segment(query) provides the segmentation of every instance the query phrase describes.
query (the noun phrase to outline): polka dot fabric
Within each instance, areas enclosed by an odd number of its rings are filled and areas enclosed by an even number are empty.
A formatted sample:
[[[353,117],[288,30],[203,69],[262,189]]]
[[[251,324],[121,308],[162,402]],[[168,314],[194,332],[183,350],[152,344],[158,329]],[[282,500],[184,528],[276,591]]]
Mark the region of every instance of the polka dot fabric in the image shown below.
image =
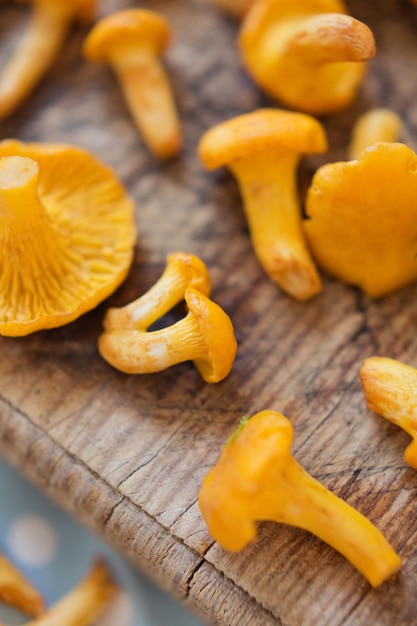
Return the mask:
[[[0,551],[23,572],[28,579],[40,592],[49,606],[65,595],[83,579],[89,570],[94,558],[100,555],[104,557],[120,587],[120,591],[94,626],[202,626],[201,622],[184,608],[158,589],[116,553],[47,500],[31,485],[0,460],[0,500],[3,504],[0,508]],[[23,624],[28,618],[5,606],[0,605],[0,622],[2,626]]]

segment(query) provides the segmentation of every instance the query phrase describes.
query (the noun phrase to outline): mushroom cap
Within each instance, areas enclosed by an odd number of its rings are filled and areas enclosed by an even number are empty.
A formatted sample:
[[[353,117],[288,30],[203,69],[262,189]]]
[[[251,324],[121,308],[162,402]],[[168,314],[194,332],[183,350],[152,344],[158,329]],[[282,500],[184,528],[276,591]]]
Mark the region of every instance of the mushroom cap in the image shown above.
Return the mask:
[[[341,0],[258,0],[250,11],[250,19],[246,21],[241,36],[247,43],[258,43],[263,36],[265,32],[274,22],[283,20],[300,19],[317,14],[330,13],[346,13],[346,4]]]
[[[188,287],[184,297],[189,310],[194,315],[207,348],[208,353],[206,358],[193,360],[194,364],[205,381],[211,383],[218,382],[227,376],[231,369],[236,355],[237,345],[231,320],[222,308],[196,289]]]
[[[379,298],[417,279],[417,155],[406,144],[381,142],[374,144],[363,151],[360,160],[327,164],[317,170],[307,195],[306,208],[308,219],[303,222],[304,232],[313,256],[319,266],[328,273],[350,284],[361,287],[370,297]]]
[[[257,499],[257,495],[268,482],[270,477],[286,465],[290,457],[293,437],[293,429],[289,420],[281,414],[274,411],[264,410],[251,417],[237,432],[224,447],[217,463],[206,476],[203,482],[199,497],[199,507],[212,535],[226,550],[239,551],[256,537],[256,527],[251,507]]]
[[[0,279],[0,334],[12,336],[24,335],[40,329],[56,327],[68,323],[94,307],[114,291],[125,278],[131,265],[136,237],[134,218],[134,205],[112,170],[85,150],[67,145],[31,143],[27,144],[14,140],[0,141],[0,157],[10,156],[27,157],[39,165],[37,194],[45,214],[34,224],[27,220],[9,236],[8,228],[2,227],[0,241],[1,266]],[[6,219],[0,213],[0,220]]]
[[[266,153],[280,146],[285,150],[307,154],[309,153],[324,152],[327,148],[327,139],[322,125],[314,118],[306,114],[277,109],[269,109],[265,108],[230,119],[208,130],[200,140],[198,148],[199,156],[206,169],[215,169],[238,159],[250,158],[262,152]]]
[[[322,115],[332,113],[348,106],[355,97],[365,74],[366,64],[355,59],[324,62],[318,65],[310,65],[307,58],[302,63],[287,51],[287,43],[300,36],[300,29],[307,20],[321,15],[330,17],[335,14],[346,14],[345,4],[338,0],[257,0],[244,19],[239,35],[238,43],[243,63],[254,80],[266,92],[293,110],[300,110],[315,115]],[[345,49],[361,50],[367,59],[375,55],[375,43],[371,30],[364,24],[351,18],[348,32],[341,36],[346,42]]]
[[[145,45],[156,53],[162,52],[169,42],[171,35],[171,27],[165,18],[154,11],[143,9],[126,9],[111,14],[101,19],[91,30],[84,43],[84,54],[89,60],[98,62],[107,60],[114,54],[122,50],[130,49],[135,46],[140,47]]]

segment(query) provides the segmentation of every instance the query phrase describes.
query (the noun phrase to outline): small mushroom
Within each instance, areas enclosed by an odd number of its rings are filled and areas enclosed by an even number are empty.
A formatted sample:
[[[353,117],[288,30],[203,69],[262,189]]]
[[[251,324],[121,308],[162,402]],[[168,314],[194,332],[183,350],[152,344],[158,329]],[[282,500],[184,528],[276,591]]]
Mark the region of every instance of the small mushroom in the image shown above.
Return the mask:
[[[355,566],[373,587],[377,587],[399,569],[401,560],[379,530],[365,517],[322,485],[307,473],[291,455],[293,429],[289,420],[281,414],[270,410],[259,412],[244,423],[224,447],[217,463],[204,479],[199,496],[199,506],[211,534],[226,550],[240,551],[257,536],[256,521],[275,521],[298,527],[311,532],[339,552]]]
[[[349,146],[349,158],[352,160],[359,159],[363,150],[375,143],[380,142],[396,142],[404,126],[400,117],[395,111],[385,108],[375,108],[360,116],[353,127],[350,145]]]
[[[115,596],[119,589],[117,585],[111,578],[108,567],[102,559],[97,559],[86,577],[73,589],[65,596],[59,600],[42,615],[33,621],[27,622],[22,626],[91,626],[103,612],[109,603]]]
[[[211,0],[216,6],[229,15],[234,18],[241,19],[253,4],[254,0]]]
[[[307,195],[306,206],[307,219],[303,222],[305,234],[314,258],[318,265],[329,274],[349,284],[359,287],[372,298],[382,297],[414,281],[417,277],[417,204],[417,156],[406,144],[379,142],[364,150],[359,160],[326,164],[317,170]]]
[[[42,614],[45,609],[44,601],[40,593],[32,584],[4,555],[0,553],[0,601],[14,607],[27,614],[36,616]]]
[[[0,119],[5,118],[17,108],[28,96],[54,63],[72,24],[76,19],[88,23],[93,21],[96,0],[32,0],[33,7],[30,20],[22,39],[10,59],[0,73]]]
[[[308,299],[321,291],[321,281],[306,245],[301,226],[301,210],[297,194],[296,169],[302,155],[315,152],[324,152],[328,146],[323,128],[318,121],[305,114],[274,109],[260,109],[254,112],[242,115],[217,125],[205,133],[199,143],[199,156],[205,167],[210,170],[227,165],[237,179],[243,199],[244,207],[255,252],[266,273],[285,291],[298,300]]]
[[[291,108],[315,115],[321,115],[333,113],[349,106],[355,98],[364,76],[366,61],[375,55],[375,42],[372,32],[366,25],[346,14],[344,3],[338,0],[257,0],[244,18],[239,36],[239,47],[244,65],[256,83],[269,94]]]
[[[168,45],[171,35],[171,27],[164,17],[153,11],[142,9],[127,9],[110,14],[103,18],[94,26],[85,40],[84,53],[87,59],[94,62],[108,62],[116,74],[121,85],[124,96],[135,122],[150,150],[160,159],[167,159],[177,154],[182,146],[182,135],[178,116],[167,74],[158,57]]]
[[[131,264],[135,242],[134,205],[111,170],[86,151],[70,146],[54,144],[26,144],[13,140],[0,142],[0,253],[1,261],[0,284],[0,334],[14,336],[26,335],[36,330],[60,326],[73,320],[94,307],[114,291],[125,278]]]
[[[413,440],[406,449],[404,456],[406,462],[413,468],[417,470],[417,369],[394,359],[374,356],[364,360],[360,371],[360,379],[368,409],[377,413],[386,419],[399,426],[411,436]]]
[[[123,307],[113,307],[107,310],[103,323],[105,330],[109,331],[115,329],[133,330],[132,329],[145,331],[155,322],[183,300],[186,289],[191,286],[209,297],[211,286],[208,272],[204,263],[195,255],[179,251],[168,255],[165,271],[156,283],[144,294],[132,302]]]
[[[237,346],[232,322],[222,308],[213,302],[206,295],[189,286],[185,292],[184,297],[189,310],[185,318],[168,327],[150,332],[116,329],[102,334],[99,338],[98,348],[101,356],[115,368],[128,374],[141,374],[161,371],[176,364],[192,360],[205,381],[211,383],[219,382],[229,374],[235,358]]]

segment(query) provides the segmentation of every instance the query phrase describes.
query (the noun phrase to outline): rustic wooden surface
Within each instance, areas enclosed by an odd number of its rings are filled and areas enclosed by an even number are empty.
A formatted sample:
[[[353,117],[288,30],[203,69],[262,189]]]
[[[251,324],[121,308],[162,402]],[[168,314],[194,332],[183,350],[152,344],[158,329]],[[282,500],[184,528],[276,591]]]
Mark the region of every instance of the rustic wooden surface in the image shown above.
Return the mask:
[[[196,143],[208,126],[269,103],[243,72],[234,44],[238,24],[227,19],[206,0],[161,0],[148,3],[171,19],[177,36],[166,57],[184,127],[186,146],[181,158],[158,166],[146,150],[127,113],[113,75],[107,68],[89,64],[81,58],[80,45],[87,31],[75,29],[55,67],[24,106],[0,126],[0,136],[35,141],[69,142],[88,148],[113,167],[137,203],[138,240],[134,264],[125,284],[105,303],[69,326],[24,337],[0,339],[0,450],[3,456],[63,507],[118,548],[150,576],[213,624],[263,626],[415,625],[417,612],[417,474],[402,461],[408,435],[366,409],[357,376],[363,358],[373,354],[390,356],[417,365],[417,302],[415,285],[375,303],[350,287],[324,277],[324,293],[308,303],[296,303],[279,291],[263,274],[252,252],[236,184],[228,172],[204,173],[196,157]],[[352,566],[325,544],[300,530],[271,523],[261,523],[258,540],[239,554],[227,553],[211,540],[196,504],[201,481],[218,456],[220,448],[243,414],[250,415],[267,407],[282,412],[290,418],[295,428],[294,454],[310,473],[367,516],[382,530],[405,562],[398,577],[374,591]],[[163,272],[166,255],[176,249],[197,253],[207,262],[213,282],[213,298],[232,316],[239,345],[237,360],[230,377],[215,386],[204,383],[190,362],[150,376],[127,376],[112,369],[97,354],[97,339],[106,306],[124,304],[146,290]],[[299,185],[304,188],[320,162],[345,158],[351,124],[361,111],[385,104],[404,114],[404,140],[416,149],[417,111],[417,10],[404,0],[351,0],[348,10],[374,30],[378,49],[357,102],[350,110],[324,120],[331,146],[330,154],[303,161]],[[28,8],[6,1],[0,7],[0,62],[4,62],[28,13]],[[102,14],[122,6],[146,4],[111,1],[102,4]],[[177,318],[174,313],[167,316],[167,324]]]

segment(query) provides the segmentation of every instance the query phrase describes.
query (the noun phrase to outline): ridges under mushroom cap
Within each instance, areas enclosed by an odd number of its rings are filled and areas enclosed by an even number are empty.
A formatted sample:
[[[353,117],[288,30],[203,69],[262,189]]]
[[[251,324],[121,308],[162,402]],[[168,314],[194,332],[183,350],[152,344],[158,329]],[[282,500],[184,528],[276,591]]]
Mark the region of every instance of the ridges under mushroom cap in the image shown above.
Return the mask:
[[[277,109],[259,109],[253,112],[236,117],[219,124],[206,132],[201,139],[198,148],[200,158],[205,167],[212,169],[228,164],[234,160],[249,157],[254,154],[267,151],[280,145],[285,149],[301,153],[324,152],[327,147],[327,141],[322,125],[312,117],[306,114]]]
[[[167,20],[156,12],[144,9],[127,9],[109,15],[100,20],[89,33],[84,45],[84,52],[87,59],[97,62],[107,60],[114,54],[133,45],[138,46],[145,45],[157,53],[161,52],[168,44],[171,36],[171,29]]]
[[[60,326],[73,320],[92,308],[113,292],[126,276],[132,260],[136,237],[133,203],[112,171],[86,151],[74,147],[55,144],[25,144],[12,139],[0,143],[0,157],[27,157],[39,165],[39,172],[28,183],[32,189],[7,188],[7,182],[0,186],[0,195],[9,198],[12,205],[9,209],[4,201],[0,209],[0,334],[14,336],[24,335],[40,329]],[[19,197],[22,192],[33,199],[33,203],[27,202],[23,207]]]

